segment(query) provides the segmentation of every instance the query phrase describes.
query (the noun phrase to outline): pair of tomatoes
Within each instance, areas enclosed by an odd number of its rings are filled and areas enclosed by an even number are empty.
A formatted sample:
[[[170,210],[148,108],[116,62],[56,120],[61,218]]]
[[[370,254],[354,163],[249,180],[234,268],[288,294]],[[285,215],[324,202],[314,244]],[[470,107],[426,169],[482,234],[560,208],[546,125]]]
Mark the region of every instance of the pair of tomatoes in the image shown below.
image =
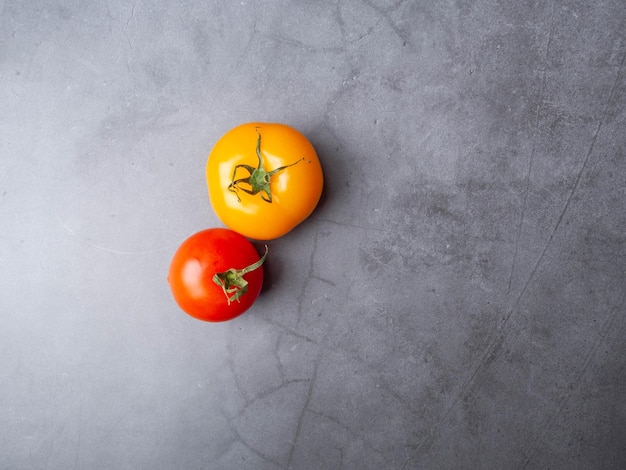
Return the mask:
[[[263,281],[263,263],[267,255],[267,246],[261,258],[248,239],[271,240],[286,234],[308,217],[317,205],[323,189],[323,175],[320,162],[313,147],[306,137],[292,127],[283,124],[247,123],[234,128],[220,138],[209,155],[206,167],[206,176],[210,201],[217,216],[229,228],[212,228],[196,233],[183,242],[174,255],[169,270],[168,280],[175,300],[184,311],[195,318],[207,321],[226,321],[241,315],[252,305],[260,293]]]

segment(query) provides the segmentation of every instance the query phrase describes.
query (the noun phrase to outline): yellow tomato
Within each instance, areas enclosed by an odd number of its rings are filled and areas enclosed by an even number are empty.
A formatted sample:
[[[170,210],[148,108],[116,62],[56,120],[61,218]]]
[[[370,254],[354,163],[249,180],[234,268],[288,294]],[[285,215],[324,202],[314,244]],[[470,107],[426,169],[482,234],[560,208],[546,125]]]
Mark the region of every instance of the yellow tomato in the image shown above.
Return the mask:
[[[322,168],[314,148],[305,136],[291,126],[275,123],[246,123],[231,130],[218,140],[208,157],[206,175],[210,200],[215,213],[227,227],[249,238],[260,240],[275,239],[287,233],[307,218],[314,210],[322,194],[323,184]]]

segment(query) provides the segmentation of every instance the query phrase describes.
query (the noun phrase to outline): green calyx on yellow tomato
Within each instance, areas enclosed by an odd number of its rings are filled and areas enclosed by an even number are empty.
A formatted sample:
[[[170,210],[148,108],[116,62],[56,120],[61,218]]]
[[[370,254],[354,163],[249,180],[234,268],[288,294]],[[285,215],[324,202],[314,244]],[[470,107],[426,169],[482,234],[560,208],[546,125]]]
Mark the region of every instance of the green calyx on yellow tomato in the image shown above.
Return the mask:
[[[224,225],[248,238],[258,240],[272,240],[285,235],[308,217],[318,204],[323,190],[323,173],[317,153],[307,138],[297,130],[284,124],[251,122],[232,128],[216,142],[207,160],[206,177],[209,196],[213,210]]]
[[[258,166],[255,168],[249,165],[243,164],[236,165],[234,169],[231,182],[228,186],[228,190],[235,193],[239,202],[242,202],[238,194],[239,189],[253,196],[260,193],[261,199],[268,203],[272,203],[272,195],[270,186],[271,178],[278,173],[304,160],[304,157],[290,164],[284,165],[269,172],[264,169],[263,162],[263,158],[261,154],[261,135],[257,128],[258,137],[256,147],[256,153],[258,160]],[[246,177],[235,180],[236,175],[238,168],[243,168],[250,174]],[[240,187],[241,184],[247,184],[251,189]]]

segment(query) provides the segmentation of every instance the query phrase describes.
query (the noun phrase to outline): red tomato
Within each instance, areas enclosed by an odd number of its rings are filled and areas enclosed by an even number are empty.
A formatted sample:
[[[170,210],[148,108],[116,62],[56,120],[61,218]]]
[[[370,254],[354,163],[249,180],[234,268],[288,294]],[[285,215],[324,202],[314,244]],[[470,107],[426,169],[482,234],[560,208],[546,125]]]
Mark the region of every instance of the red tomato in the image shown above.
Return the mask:
[[[264,255],[260,258],[254,246],[243,236],[231,230],[222,228],[213,228],[201,231],[193,235],[183,242],[174,255],[170,265],[168,281],[175,300],[182,310],[193,317],[204,321],[215,322],[230,320],[244,313],[255,301],[260,293],[263,281],[263,263],[267,254],[267,247]]]

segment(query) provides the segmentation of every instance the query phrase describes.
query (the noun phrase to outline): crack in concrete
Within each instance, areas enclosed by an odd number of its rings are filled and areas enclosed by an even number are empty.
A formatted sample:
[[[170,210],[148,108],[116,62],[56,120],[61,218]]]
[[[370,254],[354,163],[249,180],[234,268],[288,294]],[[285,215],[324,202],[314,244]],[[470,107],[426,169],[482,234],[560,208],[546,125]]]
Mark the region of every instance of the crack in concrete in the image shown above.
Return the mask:
[[[564,216],[568,209],[592,154],[599,134],[606,118],[616,90],[619,84],[623,67],[626,57],[625,52],[618,68],[614,82],[609,94],[602,117],[599,121],[584,159],[577,173],[577,177],[560,212],[556,222],[546,243],[534,265],[529,277],[499,327],[494,341],[489,343],[477,365],[468,379],[462,386],[457,397],[446,410],[439,421],[433,426],[430,436],[417,447],[419,452],[432,444],[437,429],[441,427],[459,403],[466,397],[473,385],[479,373],[495,359],[506,337],[506,329],[511,317],[518,309],[521,302],[546,255],[549,248],[560,226]]]
[[[602,345],[607,343],[607,339],[611,334],[613,337],[611,343],[623,342],[623,332],[626,327],[626,324],[622,324],[621,328],[616,328],[619,319],[623,321],[624,308],[626,305],[626,294],[624,294],[618,306],[614,308],[612,313],[608,315],[602,325],[598,336],[583,358],[582,365],[570,382],[571,386],[560,398],[554,412],[551,416],[547,417],[536,436],[531,443],[526,442],[521,452],[521,459],[516,468],[520,470],[526,469],[530,466],[537,447],[539,443],[543,442],[558,419],[562,414],[568,401],[574,393],[580,389],[583,377],[587,371],[592,360]]]

